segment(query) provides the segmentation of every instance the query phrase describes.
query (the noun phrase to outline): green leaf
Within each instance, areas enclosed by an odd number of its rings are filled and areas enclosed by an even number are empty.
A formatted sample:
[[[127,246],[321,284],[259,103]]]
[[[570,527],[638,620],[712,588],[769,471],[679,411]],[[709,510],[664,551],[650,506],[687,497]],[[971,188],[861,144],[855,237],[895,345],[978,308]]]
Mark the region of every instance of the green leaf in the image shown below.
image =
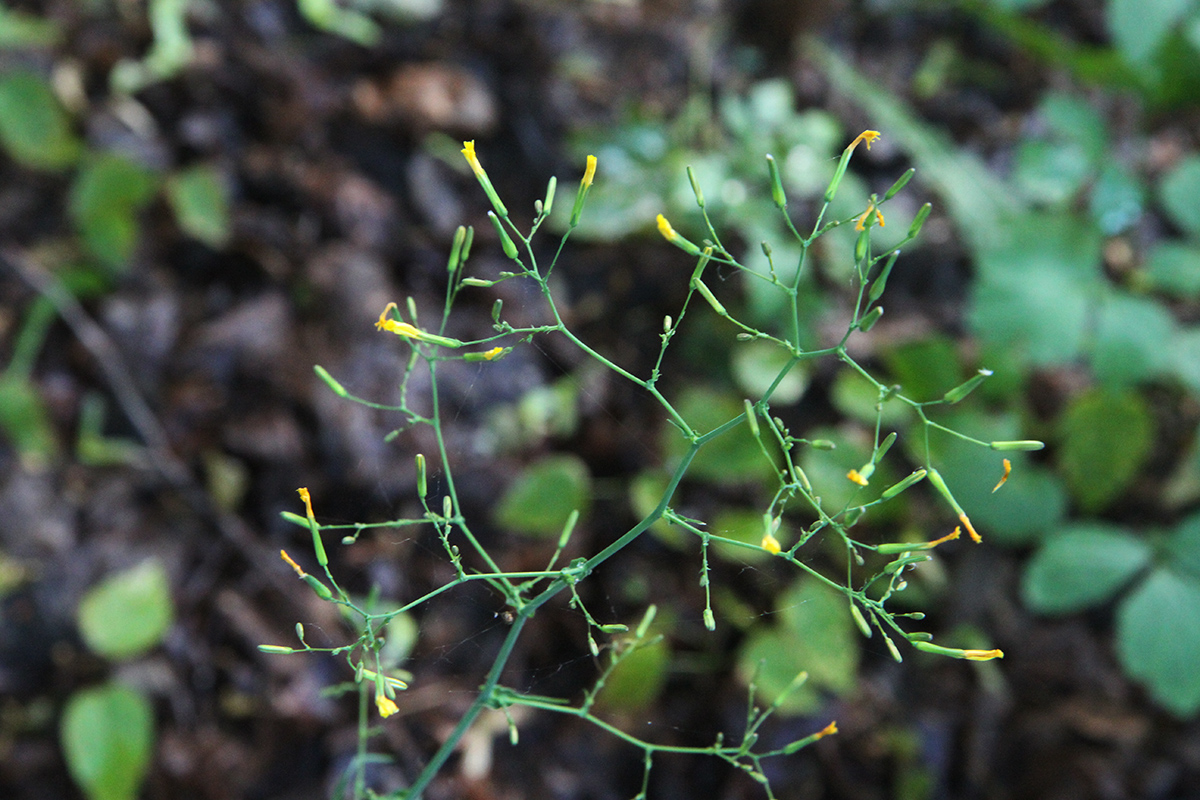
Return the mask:
[[[900,384],[903,388],[905,396],[921,401],[938,399],[947,391],[963,382],[967,377],[963,373],[957,348],[953,340],[945,336],[934,336],[923,340],[908,343],[886,350],[883,354],[883,360],[888,370],[890,382]]]
[[[154,740],[154,724],[152,708],[146,698],[134,690],[113,683],[101,687],[77,692],[68,699],[61,722],[60,734],[67,767],[73,778],[90,800],[136,800],[150,762]]]
[[[717,512],[708,527],[711,533],[727,538],[753,545],[752,549],[723,542],[713,542],[711,546],[713,552],[730,561],[737,563],[759,562],[764,560],[770,555],[760,547],[765,532],[762,512],[754,509],[726,508]],[[787,542],[788,536],[782,529],[777,535],[781,542]]]
[[[670,660],[670,649],[664,639],[640,647],[621,661],[609,675],[597,700],[604,708],[632,711],[643,709],[655,700],[666,682]]]
[[[781,714],[811,713],[819,707],[822,691],[843,695],[854,690],[860,654],[857,633],[851,618],[846,597],[812,580],[799,580],[777,599],[778,625],[761,623],[753,628],[738,653],[738,669],[743,679],[748,681],[755,677],[760,705],[772,703],[786,690],[801,671],[808,671],[809,679],[800,689],[790,694],[780,707]]]
[[[1153,57],[1174,25],[1185,16],[1195,0],[1109,0],[1107,19],[1109,31],[1117,48],[1132,65],[1146,65]]]
[[[214,249],[221,249],[227,244],[230,235],[229,202],[225,186],[218,171],[210,166],[197,166],[174,174],[167,179],[166,188],[167,198],[184,233],[195,238]]]
[[[174,612],[166,571],[158,559],[149,559],[138,566],[110,576],[87,592],[81,601],[78,612],[78,622],[83,639],[92,650],[110,659],[121,660],[136,657],[157,645],[171,624]]]
[[[1046,123],[1056,140],[1070,143],[1079,147],[1088,163],[1093,167],[1101,164],[1106,157],[1108,148],[1108,137],[1104,120],[1092,103],[1082,96],[1053,91],[1045,96],[1039,105],[1038,114]]]
[[[1122,528],[1097,524],[1080,524],[1050,536],[1028,564],[1022,580],[1022,598],[1031,610],[1047,614],[1071,613],[1106,602],[1150,563],[1152,552],[1148,544]]]
[[[1130,384],[1149,379],[1169,370],[1171,366],[1170,352],[1163,344],[1175,340],[1176,324],[1170,312],[1157,302],[1118,291],[1112,291],[1099,309],[1092,355],[1092,364],[1097,378],[1106,385],[1112,387]]]
[[[1129,596],[1118,610],[1116,632],[1118,655],[1127,674],[1145,684],[1152,697],[1170,711],[1181,717],[1189,717],[1200,709],[1200,669],[1195,668],[1200,661],[1200,614],[1194,613],[1200,606],[1200,582],[1160,567]]]
[[[0,6],[0,50],[30,47],[47,47],[58,43],[61,38],[61,31],[56,22],[20,11],[11,10]]]
[[[1004,228],[1004,241],[979,253],[979,277],[973,289],[967,316],[972,330],[989,348],[1010,350],[1032,366],[1071,363],[1079,356],[1084,344],[1091,305],[1104,286],[1101,271],[1101,239],[1099,232],[1072,215],[1022,215]]]
[[[1181,298],[1195,297],[1200,294],[1200,247],[1175,241],[1164,241],[1153,248],[1148,255],[1144,264],[1144,275],[1151,289],[1165,292]]]
[[[1136,476],[1149,454],[1153,443],[1154,423],[1145,402],[1138,394],[1097,389],[1078,396],[1065,411],[1059,423],[1059,435],[1062,441],[1059,466],[1070,491],[1084,511],[1094,513],[1102,510],[1118,499]]]
[[[1053,206],[1061,206],[1079,192],[1088,176],[1091,166],[1088,158],[1082,147],[1073,142],[1058,142],[1032,141],[1023,143],[1017,147],[1014,180],[1017,187],[1031,202]]]
[[[761,398],[774,382],[781,371],[790,364],[791,358],[783,348],[771,342],[758,340],[735,347],[732,351],[731,364],[734,379],[739,389],[754,401]],[[771,399],[772,404],[791,405],[798,401],[808,387],[808,375],[804,363],[792,364],[786,376],[781,379]]]
[[[1181,331],[1168,345],[1170,356],[1176,374],[1185,385],[1194,392],[1200,393],[1200,326],[1192,326]]]
[[[1170,565],[1176,570],[1193,578],[1200,579],[1200,514],[1194,514],[1180,523],[1175,532],[1168,541],[1167,548],[1167,553],[1170,559]]]
[[[1159,185],[1160,200],[1168,216],[1184,231],[1194,236],[1200,236],[1200,204],[1197,200],[1200,196],[1200,156],[1193,155],[1182,160],[1164,177]]]
[[[558,536],[572,511],[579,510],[581,515],[585,514],[591,502],[590,475],[584,462],[575,455],[552,455],[544,458],[526,468],[506,491],[495,512],[497,524],[533,536]]]
[[[1092,218],[1101,232],[1107,236],[1114,236],[1130,228],[1141,216],[1144,210],[1145,192],[1143,185],[1136,176],[1118,164],[1112,163],[1105,165],[1092,188],[1089,207]]]
[[[148,170],[124,157],[113,154],[104,154],[91,160],[80,172],[70,190],[69,212],[88,250],[103,264],[111,268],[124,268],[136,245],[139,231],[138,213],[151,199],[156,187],[156,176]]]
[[[734,484],[761,481],[773,475],[773,466],[764,456],[761,446],[751,433],[747,425],[742,424],[709,442],[699,450],[689,468],[688,478],[722,484]],[[699,433],[707,433],[742,413],[744,398],[735,397],[702,387],[688,387],[675,404],[682,417]],[[667,424],[663,427],[664,449],[667,454],[667,463],[673,468],[685,454],[688,444],[676,427]]]
[[[49,412],[36,387],[29,380],[10,374],[0,375],[0,428],[21,457],[23,463],[32,468],[45,467],[55,458],[59,450],[58,441]]]
[[[54,170],[61,169],[73,163],[82,151],[82,145],[73,132],[69,118],[46,81],[32,72],[17,70],[0,77],[0,142],[15,160],[28,167]]]

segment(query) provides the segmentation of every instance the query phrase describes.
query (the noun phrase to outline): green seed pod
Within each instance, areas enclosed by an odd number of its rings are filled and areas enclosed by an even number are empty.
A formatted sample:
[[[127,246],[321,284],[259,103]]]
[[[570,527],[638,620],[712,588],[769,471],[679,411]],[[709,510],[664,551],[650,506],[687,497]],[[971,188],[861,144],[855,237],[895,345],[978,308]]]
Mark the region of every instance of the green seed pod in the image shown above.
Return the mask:
[[[699,208],[705,209],[705,199],[694,172],[693,168],[690,165],[685,169]]]
[[[873,458],[876,463],[882,460],[893,445],[897,439],[897,432],[891,432],[881,442]]]
[[[874,306],[860,321],[858,327],[863,332],[868,332],[877,323],[884,313],[883,306]]]
[[[915,173],[915,168],[909,168],[901,177],[897,179],[893,185],[888,189],[883,198],[884,201],[889,200],[905,187]]]
[[[1015,440],[1011,441],[994,441],[989,444],[990,449],[1001,451],[1035,451],[1043,449],[1046,446],[1044,442],[1036,440]]]
[[[711,632],[715,630],[716,627],[714,615],[711,609],[706,607],[703,613],[703,620],[706,630]]]
[[[466,233],[460,255],[460,263],[465,264],[469,257],[471,246],[473,242],[473,234],[474,236],[473,226],[467,226]]]
[[[427,492],[427,481],[426,460],[423,454],[418,453],[415,457],[415,462],[418,498],[425,499]]]
[[[549,180],[544,200],[542,204],[542,210],[538,213],[548,215],[551,213],[556,192],[557,180],[556,176],[552,176]]]
[[[890,256],[877,277],[871,284],[868,295],[869,303],[874,303],[881,297],[885,290],[888,278],[893,267],[901,251],[895,250]]]
[[[918,469],[898,482],[889,487],[881,494],[881,498],[886,500],[894,498],[902,492],[924,479],[927,473],[925,469]]]
[[[447,495],[443,497],[443,517],[448,520],[453,516],[453,501],[451,497]]]
[[[466,236],[466,228],[461,225],[456,229],[453,241],[451,253],[447,265],[448,272],[452,273],[456,271],[461,264],[461,259],[462,249]]]
[[[828,203],[832,201],[841,182],[845,174],[852,152],[852,147],[847,147],[844,151],[835,170],[834,175],[827,188],[823,198],[824,203]]]
[[[749,399],[744,399],[744,410],[746,417],[747,423],[753,436],[757,439],[760,435],[760,430],[755,409]]]
[[[693,286],[704,298],[717,313],[722,316],[728,316],[728,313],[722,304],[717,299],[703,282],[703,281],[697,278],[692,281]]]
[[[954,404],[959,402],[967,396],[987,378],[993,374],[992,370],[980,369],[977,374],[963,383],[947,391],[942,398],[945,403]]]
[[[295,626],[295,631],[299,641],[303,644],[305,643],[305,631],[302,622],[297,622]]]
[[[557,546],[560,550],[565,548],[576,525],[579,519],[580,514],[578,509],[573,509],[569,515],[560,534]]]
[[[770,179],[772,199],[776,206],[781,210],[785,209],[787,202],[778,165],[775,159],[771,154],[766,156],[768,164]]]
[[[647,608],[645,613],[635,632],[635,638],[639,640],[643,639],[647,634],[651,625],[655,618],[657,611],[656,605],[652,604]]]
[[[923,225],[931,212],[932,207],[930,203],[925,203],[918,212],[911,225],[907,235],[909,239],[915,238],[919,233]]]
[[[258,649],[260,652],[272,654],[288,654],[298,652],[292,648],[272,645],[258,645]]]
[[[322,583],[314,576],[309,574],[304,574],[303,579],[320,598],[327,601],[332,599],[332,591]]]
[[[835,450],[837,446],[835,442],[825,439],[815,439],[809,441],[810,448],[811,447],[818,450],[829,451]]]
[[[320,365],[314,365],[314,371],[331,390],[338,396],[344,398],[349,396],[349,392]]]
[[[470,277],[461,279],[461,285],[484,288],[490,287],[494,285],[495,281]]]
[[[406,298],[406,306],[413,325],[419,325],[417,305],[415,300],[411,295]]]
[[[599,625],[599,631],[609,634],[614,634],[623,633],[628,631],[628,626],[623,624],[615,623],[610,624]]]
[[[760,244],[761,249],[764,255],[769,259],[772,257],[773,250],[770,244],[766,240],[762,240]]]
[[[851,601],[850,608],[851,615],[859,630],[865,638],[872,639],[873,632],[869,624],[856,604]]]
[[[501,298],[497,298],[494,302],[492,308],[492,319],[495,324],[499,324],[503,305],[503,301]]]
[[[854,256],[856,264],[861,265],[866,257],[868,249],[870,234],[870,228],[866,226],[858,235],[855,245]]]
[[[894,660],[898,663],[902,663],[903,659],[897,647],[890,637],[885,635],[884,640]]]
[[[919,631],[915,632],[907,633],[907,638],[910,642],[921,641],[930,642],[933,638],[933,634],[926,632]]]
[[[518,256],[518,251],[515,244],[503,226],[499,218],[493,212],[489,211],[488,215],[500,239],[503,251],[506,257],[512,260],[516,260]]]

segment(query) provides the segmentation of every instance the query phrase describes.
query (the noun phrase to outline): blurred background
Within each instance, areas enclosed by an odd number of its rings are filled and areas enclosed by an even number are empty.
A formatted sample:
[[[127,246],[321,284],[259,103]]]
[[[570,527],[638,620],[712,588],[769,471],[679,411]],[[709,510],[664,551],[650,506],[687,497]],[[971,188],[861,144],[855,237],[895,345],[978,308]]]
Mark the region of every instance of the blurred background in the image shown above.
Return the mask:
[[[309,533],[281,519],[307,485],[322,523],[377,522],[419,515],[412,455],[434,451],[429,432],[338,398],[311,370],[320,363],[354,395],[394,404],[409,348],[372,327],[386,303],[412,297],[423,319],[438,318],[455,226],[476,227],[468,275],[494,279],[505,266],[482,195],[458,149],[470,138],[515,220],[526,225],[552,174],[563,186],[538,252],[551,257],[587,154],[599,157],[595,189],[553,276],[569,325],[587,342],[639,376],[653,368],[664,314],[677,314],[694,264],[654,231],[658,212],[696,242],[706,235],[684,169],[693,166],[724,242],[759,269],[764,239],[782,264],[799,254],[770,198],[765,153],[778,160],[796,226],[810,229],[841,150],[864,128],[883,132],[870,151],[859,147],[830,214],[853,217],[912,165],[917,176],[890,205],[876,244],[900,242],[923,202],[934,205],[921,237],[896,262],[878,326],[852,341],[853,354],[912,398],[933,400],[983,367],[996,375],[937,419],[982,440],[1044,438],[1046,451],[1012,454],[1013,477],[993,496],[1003,454],[932,439],[933,458],[986,541],[950,543],[912,574],[898,604],[928,612],[920,627],[951,647],[1002,647],[1005,660],[972,665],[904,650],[897,664],[879,638],[862,639],[839,599],[751,550],[719,549],[710,558],[717,632],[704,630],[699,546],[674,528],[654,529],[580,587],[599,621],[633,623],[655,602],[662,642],[624,663],[602,695],[603,717],[654,742],[703,746],[744,726],[748,678],[761,658],[760,704],[805,668],[813,676],[762,732],[777,747],[838,721],[839,734],[767,768],[778,798],[1187,798],[1200,786],[1200,22],[1197,0],[394,0],[5,1],[0,21],[0,796],[8,798],[341,798],[356,749],[358,696],[343,658],[260,654],[258,644],[295,645],[298,620],[313,647],[348,643],[355,632],[277,558],[284,547],[311,570]],[[543,336],[494,363],[449,362],[439,374],[449,444],[466,515],[498,562],[512,570],[542,569],[570,508],[585,509],[567,555],[594,554],[654,506],[679,446],[657,405],[556,338]],[[476,586],[447,593],[391,623],[387,659],[413,678],[371,743],[370,785],[382,794],[405,786],[469,704],[506,631],[502,598]],[[630,798],[641,789],[641,754],[598,728],[528,712],[511,747],[505,718],[483,720],[426,796],[433,798]],[[780,385],[772,405],[796,435],[835,442],[800,459],[828,505],[856,488],[843,477],[870,454],[876,391],[854,375],[818,361]],[[659,386],[700,429],[733,416],[775,376],[780,354],[735,340],[732,326],[698,312],[669,351]],[[406,603],[454,577],[432,529],[375,527],[329,550],[341,584],[384,608]],[[672,506],[724,536],[758,542],[770,490],[756,444],[740,432],[704,451]],[[599,674],[581,614],[559,601],[533,619],[504,679],[517,689],[578,700]],[[813,348],[836,342],[850,318],[853,232],[834,230],[815,247],[803,284],[803,340]],[[650,798],[763,798],[761,785],[712,759],[661,757],[650,776]],[[514,326],[544,322],[546,309],[531,287],[512,281],[463,293],[448,332],[463,339],[488,335],[497,297]],[[954,520],[924,485],[862,521],[865,541],[924,541],[949,533]],[[733,272],[709,271],[721,302],[764,329],[779,320],[779,301]],[[917,426],[901,409],[885,408],[884,425],[902,436],[873,482],[886,487],[920,462]],[[801,552],[818,568],[844,569],[844,554],[815,542]],[[786,548],[811,520],[796,512],[778,534]],[[429,380],[417,371],[409,395],[423,409]]]

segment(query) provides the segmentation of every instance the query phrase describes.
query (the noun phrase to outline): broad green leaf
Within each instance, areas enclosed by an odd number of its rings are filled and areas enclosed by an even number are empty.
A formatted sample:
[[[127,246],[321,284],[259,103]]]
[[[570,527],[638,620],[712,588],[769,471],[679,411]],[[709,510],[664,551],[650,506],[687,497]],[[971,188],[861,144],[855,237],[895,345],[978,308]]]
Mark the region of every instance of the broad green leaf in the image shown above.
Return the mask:
[[[890,382],[901,384],[905,396],[920,401],[934,400],[941,397],[945,392],[963,382],[968,377],[963,373],[957,348],[953,340],[945,336],[934,336],[929,338],[900,345],[883,352],[883,359],[887,368]]]
[[[702,447],[696,455],[688,471],[688,478],[722,484],[734,484],[760,481],[770,476],[774,469],[746,424],[740,424]],[[675,406],[683,418],[700,434],[707,433],[744,412],[744,399],[701,387],[690,387],[684,391]],[[683,456],[688,444],[677,428],[669,424],[663,426],[664,446],[668,463],[673,468]]]
[[[1195,613],[1200,606],[1200,582],[1160,567],[1126,599],[1117,612],[1116,638],[1118,655],[1126,672],[1145,685],[1155,700],[1180,717],[1190,717],[1200,709],[1200,669],[1195,668],[1200,661],[1200,614]]]
[[[710,532],[716,535],[753,545],[749,548],[722,542],[712,542],[710,552],[718,553],[722,557],[736,563],[755,562],[765,560],[769,554],[759,546],[765,533],[762,512],[754,509],[726,508],[716,513],[708,527]],[[786,548],[793,543],[784,527],[780,531],[776,535]]]
[[[627,711],[642,710],[656,699],[665,683],[670,662],[670,649],[665,640],[659,640],[641,647],[626,657],[612,670],[597,701],[606,708]]]
[[[104,154],[87,163],[76,178],[70,190],[69,212],[88,250],[104,265],[114,269],[124,267],[136,246],[139,233],[139,213],[150,200],[156,188],[156,177],[148,170],[124,157],[113,154]]]
[[[228,241],[230,233],[229,202],[225,186],[218,171],[208,166],[197,166],[174,174],[167,179],[166,186],[167,197],[182,231],[214,249],[222,249]]]
[[[21,457],[22,461],[27,467],[35,469],[47,466],[56,456],[59,450],[57,436],[48,410],[37,388],[25,378],[4,373],[0,378],[0,429]]]
[[[1182,160],[1164,177],[1159,185],[1160,199],[1167,214],[1182,230],[1194,236],[1200,236],[1200,196],[1200,155],[1193,155]]]
[[[1103,167],[1091,191],[1089,208],[1093,221],[1104,235],[1113,236],[1123,232],[1132,226],[1143,215],[1145,200],[1145,190],[1138,178],[1119,164],[1111,163]]]
[[[1151,289],[1166,292],[1179,297],[1194,297],[1200,294],[1200,247],[1175,241],[1165,241],[1153,248],[1147,256],[1144,266],[1144,275]]]
[[[1153,420],[1144,400],[1138,394],[1097,389],[1078,396],[1066,410],[1060,420],[1058,433],[1061,440],[1059,467],[1070,491],[1084,511],[1092,513],[1102,510],[1118,499],[1137,475],[1152,447],[1154,434]]]
[[[536,536],[558,536],[572,511],[578,510],[582,516],[591,504],[591,482],[587,467],[576,455],[550,455],[527,467],[509,487],[500,501],[495,512],[497,523],[506,528]]]
[[[71,129],[70,120],[46,80],[31,72],[16,69],[0,78],[0,142],[15,160],[29,167],[54,170],[61,169],[73,163],[82,151],[82,145]]]
[[[989,347],[1013,351],[1031,365],[1053,365],[1073,362],[1083,349],[1091,305],[1104,287],[1101,271],[1101,238],[1098,231],[1074,217],[1048,214],[1020,216],[1005,227],[1006,241],[979,253],[979,274],[970,299],[968,319],[973,331]]]
[[[1200,393],[1200,326],[1192,326],[1183,330],[1167,345],[1175,373],[1184,384],[1194,392]]]
[[[1072,613],[1107,601],[1150,563],[1152,551],[1149,545],[1123,528],[1098,524],[1079,524],[1049,536],[1028,564],[1022,580],[1022,597],[1027,606],[1037,612],[1048,614]]]
[[[1037,113],[1046,123],[1056,140],[1071,143],[1079,147],[1090,166],[1097,166],[1105,159],[1108,146],[1108,137],[1104,120],[1091,102],[1081,96],[1052,91],[1042,99]]]
[[[1172,364],[1169,350],[1163,344],[1175,340],[1176,324],[1170,312],[1157,302],[1115,290],[1108,295],[1099,311],[1092,354],[1092,365],[1097,378],[1105,385],[1112,387],[1130,384],[1155,377],[1169,370]]]
[[[21,11],[12,10],[0,5],[0,50],[30,47],[47,47],[58,43],[61,38],[61,31],[56,22]]]
[[[1181,573],[1200,580],[1200,514],[1193,514],[1180,523],[1173,535],[1168,539],[1167,552],[1170,566]]]
[[[1061,206],[1075,196],[1081,189],[1092,167],[1083,148],[1073,142],[1029,141],[1023,143],[1017,147],[1014,180],[1017,187],[1032,203],[1054,206]]]
[[[732,372],[738,387],[752,400],[757,400],[765,394],[785,367],[789,365],[791,358],[783,348],[771,342],[758,340],[736,346],[731,352]],[[798,401],[808,387],[808,376],[804,363],[792,364],[787,374],[780,380],[771,398],[772,404],[791,405]]]
[[[781,713],[812,713],[821,703],[821,691],[844,695],[854,689],[860,655],[857,633],[851,618],[846,597],[812,580],[799,580],[777,599],[776,624],[761,623],[753,628],[741,647],[738,657],[738,670],[744,680],[756,679],[760,705],[772,703],[789,687],[800,672],[808,671],[808,681],[798,690],[789,695],[779,708]]]
[[[62,717],[60,733],[64,756],[69,772],[89,800],[135,800],[138,796],[150,762],[154,743],[154,724],[152,707],[146,697],[129,688],[114,683],[96,688],[77,692],[69,698]]]
[[[1107,18],[1109,31],[1117,48],[1132,65],[1144,65],[1150,62],[1174,25],[1184,17],[1193,5],[1194,0],[1109,0]]]
[[[158,644],[171,624],[174,612],[166,570],[157,559],[149,559],[138,566],[110,576],[89,590],[80,602],[78,617],[80,632],[85,642],[92,650],[110,659],[121,660],[136,657]]]

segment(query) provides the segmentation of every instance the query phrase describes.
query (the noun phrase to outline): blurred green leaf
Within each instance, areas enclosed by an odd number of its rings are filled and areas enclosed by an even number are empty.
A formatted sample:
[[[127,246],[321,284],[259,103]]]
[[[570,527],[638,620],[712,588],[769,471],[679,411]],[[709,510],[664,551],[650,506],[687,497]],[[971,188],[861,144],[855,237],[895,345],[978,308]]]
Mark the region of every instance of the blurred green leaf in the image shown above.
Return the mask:
[[[0,50],[50,46],[56,44],[61,38],[61,32],[56,22],[21,11],[12,10],[0,5]]]
[[[743,424],[714,439],[699,450],[691,464],[688,474],[688,478],[722,484],[735,484],[760,481],[772,476],[774,469],[747,426]],[[704,387],[693,386],[684,390],[675,405],[682,417],[699,433],[707,433],[742,413],[744,398],[735,397]],[[677,464],[686,451],[687,442],[674,426],[665,425],[663,429],[664,447],[669,465]]]
[[[47,408],[37,388],[25,378],[8,374],[0,375],[0,426],[27,468],[36,469],[48,465],[58,454],[58,442],[54,427]]]
[[[752,549],[721,542],[712,543],[712,549],[722,557],[736,563],[750,563],[764,561],[770,555],[759,546],[764,536],[763,512],[754,509],[734,508],[723,508],[715,514],[709,526],[710,533],[754,545]],[[788,541],[789,535],[783,529],[776,535],[781,542],[785,542],[785,548],[793,542]]]
[[[1089,209],[1093,220],[1100,231],[1107,236],[1114,236],[1130,228],[1143,215],[1145,200],[1145,190],[1138,178],[1119,164],[1111,163],[1103,167],[1091,191]]]
[[[69,699],[63,713],[60,732],[66,765],[73,778],[89,800],[135,800],[138,796],[150,762],[154,741],[153,711],[148,700],[136,691],[116,684],[109,684],[97,688],[76,692]]]
[[[1200,326],[1192,326],[1182,330],[1168,345],[1175,372],[1182,382],[1193,392],[1200,393]]]
[[[573,509],[585,514],[591,503],[591,480],[587,467],[579,457],[568,454],[548,456],[526,468],[509,487],[497,506],[495,513],[497,523],[503,527],[534,536],[558,536]]]
[[[1096,377],[1105,385],[1111,387],[1126,385],[1152,378],[1170,370],[1171,362],[1170,352],[1163,343],[1174,341],[1177,330],[1174,319],[1170,312],[1157,302],[1118,291],[1111,291],[1099,309],[1092,355],[1092,364]]]
[[[166,570],[158,559],[150,559],[137,566],[110,576],[89,590],[81,600],[78,611],[78,621],[81,634],[86,644],[97,653],[113,660],[129,659],[142,654],[158,644],[172,623],[174,612]]]
[[[1148,544],[1123,528],[1095,523],[1075,525],[1049,536],[1026,567],[1022,582],[1022,598],[1031,610],[1046,614],[1062,614],[1075,612],[1106,602],[1132,580],[1150,563],[1152,551]]]
[[[885,350],[883,358],[891,382],[901,384],[905,396],[921,401],[938,399],[947,391],[965,381],[956,344],[951,338],[944,336],[934,336],[923,340],[907,343]]]
[[[69,166],[81,155],[82,145],[71,129],[70,119],[56,97],[47,81],[32,72],[15,70],[0,77],[0,142],[15,160],[28,167],[55,170]]]
[[[136,246],[139,233],[139,213],[152,197],[156,187],[156,176],[148,170],[124,157],[113,154],[104,154],[91,159],[78,174],[70,189],[69,212],[88,250],[105,266],[115,269],[125,267]]]
[[[1200,159],[1200,155],[1191,155],[1180,162],[1164,177],[1159,185],[1160,200],[1168,216],[1183,230],[1193,236],[1200,236]]]
[[[211,167],[201,165],[175,173],[168,178],[166,184],[167,197],[182,231],[218,251],[227,244],[230,235],[229,202],[225,186],[218,171]]]
[[[798,580],[776,602],[778,624],[760,623],[753,628],[741,646],[738,657],[738,669],[744,681],[752,679],[757,671],[756,684],[761,704],[773,703],[792,683],[800,671],[808,671],[809,679],[800,689],[790,694],[780,707],[780,712],[787,714],[811,713],[819,707],[822,693],[847,694],[855,688],[859,659],[858,634],[851,619],[846,597],[812,580]]]
[[[1141,66],[1150,62],[1170,31],[1191,10],[1194,0],[1112,0],[1108,0],[1107,19],[1109,31],[1117,48],[1131,64]]]
[[[758,340],[738,345],[731,351],[732,371],[737,387],[753,401],[761,398],[790,360],[790,356],[782,347],[768,341]],[[787,375],[780,382],[770,401],[776,405],[790,405],[798,401],[808,387],[807,368],[803,363],[793,364]]]
[[[1072,142],[1027,141],[1017,146],[1014,180],[1018,189],[1032,202],[1053,206],[1061,206],[1071,199],[1080,191],[1090,172],[1091,166],[1087,155],[1079,145]]]
[[[1073,496],[1085,512],[1100,512],[1119,498],[1136,476],[1149,454],[1153,443],[1154,423],[1145,402],[1137,393],[1097,389],[1085,393],[1074,399],[1060,419],[1058,432],[1061,442],[1059,467]]]
[[[665,640],[659,640],[642,646],[627,656],[613,669],[598,697],[599,704],[605,708],[626,711],[636,711],[645,708],[658,697],[667,678],[670,661],[670,649]]]
[[[1200,247],[1175,241],[1164,241],[1155,246],[1148,254],[1144,266],[1144,275],[1151,289],[1166,292],[1179,297],[1194,297],[1200,294]]]
[[[1126,600],[1117,611],[1117,652],[1126,673],[1144,683],[1155,700],[1180,717],[1189,717],[1200,710],[1200,670],[1195,668],[1200,661],[1200,615],[1194,612],[1200,605],[1200,582],[1165,568],[1156,569]]]
[[[1168,541],[1167,550],[1171,566],[1181,572],[1195,579],[1200,579],[1200,514],[1193,514],[1178,525],[1176,530]]]

